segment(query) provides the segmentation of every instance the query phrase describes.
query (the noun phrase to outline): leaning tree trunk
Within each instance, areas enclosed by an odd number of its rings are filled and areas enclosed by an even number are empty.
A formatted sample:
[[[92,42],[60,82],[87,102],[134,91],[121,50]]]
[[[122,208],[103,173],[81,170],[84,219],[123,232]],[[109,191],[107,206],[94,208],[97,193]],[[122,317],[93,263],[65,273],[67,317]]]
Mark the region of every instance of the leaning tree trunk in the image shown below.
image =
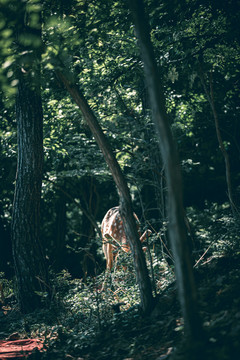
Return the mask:
[[[132,252],[138,285],[139,285],[141,301],[141,306],[144,313],[148,313],[151,311],[153,304],[152,290],[145,259],[140,242],[133,213],[131,198],[127,184],[120,167],[104,134],[92,110],[78,87],[70,81],[66,75],[58,70],[56,73],[58,77],[64,85],[80,109],[98,145],[101,150],[110,169],[118,190],[120,198],[120,210],[123,222],[125,232],[130,244]]]
[[[168,193],[168,207],[169,229],[170,240],[175,262],[175,270],[181,306],[184,318],[184,327],[187,338],[193,340],[193,345],[198,342],[202,329],[197,310],[196,291],[190,254],[187,238],[187,234],[184,221],[184,212],[182,196],[182,184],[180,166],[178,159],[178,155],[171,131],[165,105],[165,100],[158,71],[150,38],[149,26],[144,13],[143,0],[129,0],[129,6],[133,15],[136,31],[139,43],[144,64],[145,75],[152,109],[152,113],[163,161],[165,165]]]
[[[16,275],[17,289],[17,296],[21,311],[25,312],[29,312],[42,305],[42,293],[48,290],[47,283],[47,271],[39,237],[40,227],[40,206],[42,179],[43,159],[43,117],[40,90],[40,70],[39,65],[40,53],[35,49],[28,53],[27,49],[19,43],[19,51],[25,54],[24,57],[19,59],[20,63],[18,74],[18,91],[16,97],[16,109],[18,140],[18,152],[17,171],[11,230],[14,262]],[[23,23],[18,34],[18,38],[28,35],[28,39],[32,35],[32,31],[25,25],[26,18],[24,10],[23,13]],[[37,31],[40,40],[40,30]],[[36,36],[36,28],[34,32]]]

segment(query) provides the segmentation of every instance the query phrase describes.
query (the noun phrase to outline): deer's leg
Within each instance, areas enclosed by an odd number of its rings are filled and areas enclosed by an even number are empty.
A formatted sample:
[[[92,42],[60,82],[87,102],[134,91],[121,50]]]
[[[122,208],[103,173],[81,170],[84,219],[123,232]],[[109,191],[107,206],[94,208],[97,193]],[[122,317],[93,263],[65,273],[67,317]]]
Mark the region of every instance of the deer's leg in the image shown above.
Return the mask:
[[[107,245],[107,268],[110,272],[113,266],[113,248],[111,244],[109,242]]]

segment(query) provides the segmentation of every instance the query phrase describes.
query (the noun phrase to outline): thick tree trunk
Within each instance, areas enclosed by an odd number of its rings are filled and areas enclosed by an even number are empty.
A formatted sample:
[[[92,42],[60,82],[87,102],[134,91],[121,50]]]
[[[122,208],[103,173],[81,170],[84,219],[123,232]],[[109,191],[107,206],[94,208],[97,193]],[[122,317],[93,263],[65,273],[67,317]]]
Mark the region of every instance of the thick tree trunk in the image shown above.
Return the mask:
[[[13,254],[16,274],[19,304],[22,311],[27,312],[32,310],[39,306],[41,301],[41,297],[35,293],[45,291],[46,279],[46,270],[43,255],[39,238],[40,224],[40,205],[42,177],[43,154],[42,141],[42,115],[41,100],[39,90],[33,89],[23,73],[19,79],[18,92],[16,102],[16,108],[18,128],[18,159],[16,185],[13,209],[12,222],[12,236]]]
[[[160,149],[165,167],[168,191],[168,204],[169,232],[172,250],[174,255],[175,263],[175,270],[179,293],[179,297],[184,318],[185,335],[195,343],[199,341],[202,328],[197,309],[196,292],[190,255],[184,219],[184,213],[182,195],[182,184],[180,168],[176,147],[172,135],[165,105],[165,100],[154,56],[153,49],[150,38],[149,26],[144,14],[143,0],[129,0],[129,6],[132,12],[144,64],[145,75],[152,109],[152,113],[159,142]]]
[[[21,63],[21,68],[18,72],[18,90],[16,98],[16,108],[18,139],[18,154],[17,171],[11,230],[13,253],[17,285],[17,295],[21,311],[25,312],[29,312],[40,306],[42,298],[40,294],[48,290],[47,283],[47,271],[39,237],[40,227],[40,205],[42,178],[43,160],[43,119],[41,98],[40,91],[40,78],[39,57],[38,50],[30,52],[25,51],[25,57],[20,59]],[[29,31],[24,22],[18,34],[23,36]],[[19,44],[20,51],[27,50]],[[23,18],[26,19],[23,10]]]
[[[56,73],[58,77],[64,85],[80,109],[99,147],[103,153],[105,159],[110,169],[119,192],[120,200],[120,210],[123,220],[124,229],[130,244],[133,256],[137,280],[140,290],[141,306],[144,313],[149,313],[153,305],[153,299],[151,285],[144,255],[141,246],[137,231],[136,224],[133,214],[132,203],[128,187],[120,167],[104,134],[94,114],[80,90],[76,85],[71,83],[68,78],[63,72],[57,71]]]

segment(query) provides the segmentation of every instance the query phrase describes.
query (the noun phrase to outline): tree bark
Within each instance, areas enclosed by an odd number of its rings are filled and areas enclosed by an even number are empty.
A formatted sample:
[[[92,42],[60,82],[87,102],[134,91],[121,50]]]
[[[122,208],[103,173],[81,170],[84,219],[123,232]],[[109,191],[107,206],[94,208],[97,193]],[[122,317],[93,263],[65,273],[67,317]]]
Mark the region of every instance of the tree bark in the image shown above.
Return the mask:
[[[129,5],[134,19],[135,27],[144,65],[145,76],[151,104],[153,119],[159,141],[159,145],[165,168],[168,192],[168,205],[169,233],[171,245],[175,261],[175,271],[178,287],[179,297],[184,318],[184,327],[187,338],[195,344],[199,341],[200,336],[202,332],[202,328],[197,309],[197,298],[192,266],[184,218],[184,212],[182,196],[182,184],[180,166],[176,148],[171,131],[170,124],[166,110],[165,99],[158,71],[150,38],[150,34],[148,22],[145,16],[143,0],[129,0]]]
[[[67,210],[66,201],[66,197],[61,193],[56,195],[59,197],[57,198],[55,206],[56,218],[55,238],[54,245],[54,257],[55,267],[58,271],[62,270],[62,267],[64,262],[65,252],[64,254],[65,246],[65,241],[67,225],[67,216],[66,214]]]
[[[43,118],[40,88],[40,54],[38,49],[35,49],[30,52],[18,42],[20,52],[25,54],[20,60],[20,67],[17,73],[18,79],[18,91],[16,97],[16,109],[18,140],[18,155],[16,181],[12,218],[11,231],[14,263],[16,276],[17,288],[17,297],[19,302],[20,310],[25,313],[29,312],[42,305],[42,297],[40,295],[49,290],[48,283],[47,269],[40,241],[40,206],[42,179],[43,159]],[[31,36],[32,32],[26,25],[26,18],[24,8],[22,14],[22,25],[18,32],[17,40],[26,34]],[[38,33],[41,40],[40,30],[36,31],[34,28],[34,34]]]
[[[144,313],[148,313],[151,311],[153,304],[153,300],[151,284],[147,269],[146,262],[141,246],[133,213],[131,197],[127,184],[120,167],[104,134],[99,124],[95,115],[78,87],[68,79],[67,75],[57,69],[56,74],[74,100],[79,107],[98,145],[101,150],[110,169],[118,190],[120,198],[120,210],[123,222],[125,232],[130,244],[134,261],[138,285],[139,285],[141,301],[141,306]]]
[[[231,173],[230,166],[230,162],[228,153],[224,145],[220,129],[219,123],[219,119],[217,111],[215,105],[213,90],[212,78],[212,74],[210,74],[210,80],[209,78],[210,86],[210,92],[207,88],[206,81],[201,66],[200,67],[199,72],[198,74],[200,78],[203,88],[213,114],[217,138],[220,150],[223,156],[225,164],[225,173],[227,188],[228,195],[230,206],[231,206],[232,214],[239,217],[239,215],[236,210],[236,206],[234,201],[232,187]]]

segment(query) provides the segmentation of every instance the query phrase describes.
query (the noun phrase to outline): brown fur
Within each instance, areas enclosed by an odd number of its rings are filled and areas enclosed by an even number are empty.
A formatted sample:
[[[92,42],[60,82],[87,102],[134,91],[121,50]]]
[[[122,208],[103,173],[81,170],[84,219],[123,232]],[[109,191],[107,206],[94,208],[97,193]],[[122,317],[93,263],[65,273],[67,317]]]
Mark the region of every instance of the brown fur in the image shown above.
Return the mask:
[[[111,271],[114,261],[116,261],[117,255],[118,257],[119,248],[126,252],[130,252],[130,246],[127,240],[119,210],[119,207],[114,207],[109,210],[104,217],[101,226],[101,230],[103,242],[102,248],[106,259],[106,268]],[[150,230],[145,231],[143,235],[141,235],[140,230],[140,223],[138,218],[136,214],[134,213],[135,218],[137,223],[137,227],[141,243],[151,234]]]

